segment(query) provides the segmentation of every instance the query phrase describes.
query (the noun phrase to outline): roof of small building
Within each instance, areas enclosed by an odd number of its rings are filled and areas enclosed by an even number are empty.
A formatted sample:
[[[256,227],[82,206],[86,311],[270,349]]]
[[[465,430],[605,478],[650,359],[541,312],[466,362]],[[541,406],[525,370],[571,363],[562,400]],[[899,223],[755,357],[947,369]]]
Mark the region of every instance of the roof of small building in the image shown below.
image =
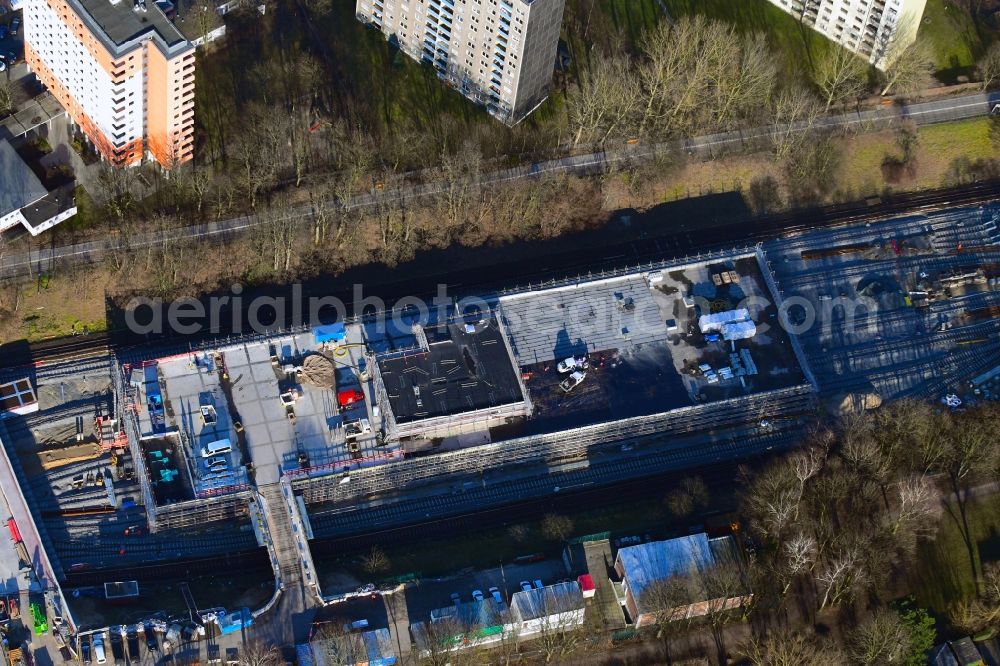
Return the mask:
[[[654,582],[706,570],[735,557],[735,545],[731,536],[709,538],[705,532],[664,541],[652,542],[619,549],[616,561],[621,563],[624,578],[640,613],[642,608],[642,595]]]
[[[0,140],[0,191],[0,217],[29,205],[45,197],[49,193],[31,169],[21,158],[8,142]]]
[[[663,541],[653,542],[623,548],[618,551],[617,558],[622,566],[623,576],[632,592],[633,597],[639,604],[644,591],[657,581],[691,573],[712,565],[714,561],[707,534],[701,533]]]
[[[523,590],[512,595],[512,609],[519,614],[521,620],[526,621],[578,610],[584,607],[584,601],[579,583],[575,581],[569,581],[546,586],[540,589]]]

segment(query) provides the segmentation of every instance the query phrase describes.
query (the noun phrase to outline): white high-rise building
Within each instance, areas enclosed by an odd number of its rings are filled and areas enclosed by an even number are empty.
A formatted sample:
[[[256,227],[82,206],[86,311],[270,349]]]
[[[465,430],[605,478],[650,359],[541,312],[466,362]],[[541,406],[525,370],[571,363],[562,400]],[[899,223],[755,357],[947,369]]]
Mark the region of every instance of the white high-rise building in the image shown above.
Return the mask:
[[[854,52],[861,54],[877,67],[885,69],[893,55],[893,46],[907,46],[915,41],[927,0],[769,0],[775,5],[835,42]]]
[[[547,98],[555,63],[565,0],[358,0],[356,13],[359,20],[382,31],[389,40],[415,59],[429,63],[437,69],[439,76],[467,97],[486,106],[491,114],[508,124],[515,124],[529,114]]]

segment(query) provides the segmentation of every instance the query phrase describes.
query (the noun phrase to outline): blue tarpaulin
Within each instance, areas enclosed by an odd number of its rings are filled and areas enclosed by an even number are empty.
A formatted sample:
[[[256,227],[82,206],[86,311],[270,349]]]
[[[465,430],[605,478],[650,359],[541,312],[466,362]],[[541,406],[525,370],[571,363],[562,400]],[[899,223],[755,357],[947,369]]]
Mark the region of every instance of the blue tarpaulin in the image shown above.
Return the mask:
[[[334,324],[319,326],[313,329],[314,340],[316,344],[320,344],[333,341],[342,341],[346,338],[346,333],[344,324],[339,322]]]
[[[226,635],[240,630],[245,627],[252,626],[252,616],[248,608],[243,608],[224,615],[217,619],[221,634]]]

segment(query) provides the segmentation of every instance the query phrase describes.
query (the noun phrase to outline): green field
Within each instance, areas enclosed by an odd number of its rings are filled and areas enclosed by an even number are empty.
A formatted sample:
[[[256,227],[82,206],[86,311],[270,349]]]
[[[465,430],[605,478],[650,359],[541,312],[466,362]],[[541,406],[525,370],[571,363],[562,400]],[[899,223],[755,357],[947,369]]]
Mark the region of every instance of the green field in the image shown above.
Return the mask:
[[[925,9],[918,37],[929,41],[933,49],[938,71],[937,76],[946,83],[955,83],[958,76],[967,76],[971,74],[974,63],[984,50],[981,38],[971,17],[963,11],[958,9],[951,0],[927,0]]]
[[[955,601],[972,595],[975,589],[967,552],[956,520],[946,511],[942,516],[938,533],[935,538],[920,545],[913,565],[909,570],[910,585],[920,605],[942,613]],[[978,568],[984,562],[1000,560],[1000,494],[972,501],[969,507],[970,526],[975,546],[975,555]]]

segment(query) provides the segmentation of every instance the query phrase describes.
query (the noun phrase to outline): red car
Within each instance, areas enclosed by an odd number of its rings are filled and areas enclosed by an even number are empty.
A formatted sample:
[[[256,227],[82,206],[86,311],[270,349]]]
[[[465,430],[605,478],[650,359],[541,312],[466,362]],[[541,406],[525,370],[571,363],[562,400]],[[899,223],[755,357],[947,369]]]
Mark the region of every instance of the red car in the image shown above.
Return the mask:
[[[338,402],[341,408],[347,407],[359,402],[365,401],[363,392],[357,389],[346,389],[338,392]]]

